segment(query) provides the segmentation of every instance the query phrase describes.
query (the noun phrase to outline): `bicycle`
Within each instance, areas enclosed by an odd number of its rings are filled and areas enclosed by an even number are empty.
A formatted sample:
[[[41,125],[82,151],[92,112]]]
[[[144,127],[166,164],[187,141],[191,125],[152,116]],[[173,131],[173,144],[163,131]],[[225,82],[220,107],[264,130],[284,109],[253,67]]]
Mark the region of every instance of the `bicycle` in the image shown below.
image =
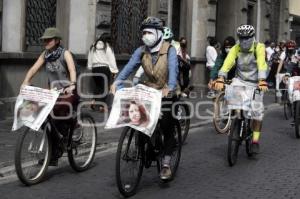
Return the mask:
[[[50,162],[52,154],[52,147],[53,143],[51,133],[55,134],[59,141],[58,146],[58,151],[60,158],[64,152],[67,152],[70,166],[76,171],[79,172],[87,170],[90,166],[93,160],[95,155],[97,136],[97,131],[94,120],[88,113],[81,113],[77,116],[76,112],[73,112],[72,118],[68,120],[70,127],[67,133],[59,132],[54,122],[53,118],[50,113],[42,125],[42,127],[37,132],[28,127],[24,127],[17,140],[15,152],[15,167],[17,175],[21,182],[28,186],[36,184],[43,180]],[[81,122],[78,122],[78,116]]]
[[[246,118],[244,114],[245,105],[241,104],[240,108],[233,109],[234,115],[233,120],[229,128],[228,137],[227,156],[227,160],[230,166],[234,166],[236,164],[238,156],[239,150],[240,145],[242,145],[242,142],[245,141],[246,148],[246,152],[248,156],[249,157],[251,157],[255,154],[252,151],[251,146],[253,133],[251,129],[251,118],[250,120],[251,115],[248,108],[248,114]],[[240,103],[247,102],[247,100],[251,107],[251,103],[253,98],[254,100],[255,99],[255,95],[261,91],[258,89],[253,89],[253,95],[251,99],[242,99]],[[227,100],[231,100],[229,96],[227,96]],[[243,96],[246,97],[246,95]]]
[[[228,109],[227,107],[227,103],[225,99],[225,91],[221,91],[217,96],[214,102],[214,111],[213,122],[215,129],[218,133],[223,134],[227,133],[229,128],[231,124],[231,113]],[[226,85],[230,85],[231,81],[225,81],[225,83]]]
[[[156,128],[151,138],[148,136],[134,129],[129,127],[125,127],[120,137],[116,157],[116,179],[118,188],[120,192],[123,196],[128,197],[132,196],[136,193],[144,168],[150,168],[153,161],[156,162],[157,171],[160,172],[162,166],[163,150],[163,134],[158,120]],[[173,153],[171,159],[171,168],[172,174],[171,181],[175,175],[180,161],[182,141],[181,136],[181,129],[178,120],[175,120],[175,128],[174,135],[176,142]]]

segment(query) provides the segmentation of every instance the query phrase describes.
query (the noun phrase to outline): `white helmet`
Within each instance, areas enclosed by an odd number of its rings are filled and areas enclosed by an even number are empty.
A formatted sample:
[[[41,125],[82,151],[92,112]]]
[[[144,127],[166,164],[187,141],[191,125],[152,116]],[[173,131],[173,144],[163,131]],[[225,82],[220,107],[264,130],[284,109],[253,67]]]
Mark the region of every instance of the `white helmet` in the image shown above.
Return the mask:
[[[251,25],[242,25],[238,27],[237,30],[237,35],[239,38],[248,37],[253,37],[255,34],[255,30],[253,26]]]

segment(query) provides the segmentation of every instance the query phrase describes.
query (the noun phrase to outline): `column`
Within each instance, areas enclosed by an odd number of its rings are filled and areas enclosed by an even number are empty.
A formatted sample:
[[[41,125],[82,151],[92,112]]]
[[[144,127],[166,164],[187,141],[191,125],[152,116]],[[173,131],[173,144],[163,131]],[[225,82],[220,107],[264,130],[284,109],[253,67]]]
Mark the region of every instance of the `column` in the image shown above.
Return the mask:
[[[72,0],[70,3],[70,13],[69,36],[69,48],[73,53],[78,54],[86,54],[88,51],[89,47],[94,39],[93,35],[95,34],[95,23],[93,27],[91,27],[91,22],[94,22],[95,18],[95,14],[96,10],[92,8],[96,6],[96,0],[90,0],[86,1],[78,0]]]
[[[25,1],[23,0],[4,0],[3,3],[3,15],[2,22],[3,20],[2,29],[2,51],[7,52],[21,52],[23,47],[23,41],[25,22]]]

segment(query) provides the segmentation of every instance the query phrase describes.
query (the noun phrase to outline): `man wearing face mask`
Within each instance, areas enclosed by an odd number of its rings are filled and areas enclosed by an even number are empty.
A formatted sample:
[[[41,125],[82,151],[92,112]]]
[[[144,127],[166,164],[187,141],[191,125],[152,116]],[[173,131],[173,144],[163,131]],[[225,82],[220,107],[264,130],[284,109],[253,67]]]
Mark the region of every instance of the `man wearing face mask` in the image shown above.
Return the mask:
[[[218,72],[222,66],[226,57],[230,50],[235,44],[236,43],[234,38],[231,36],[229,36],[224,40],[221,52],[218,56],[217,58],[214,66],[210,72],[210,81],[208,85],[209,88],[211,89],[214,83],[214,79],[215,81],[218,77]],[[235,70],[230,70],[227,79],[231,80],[235,75]]]
[[[170,162],[173,149],[176,143],[173,133],[175,129],[174,127],[175,123],[172,114],[172,105],[177,98],[175,95],[175,91],[177,88],[178,62],[176,50],[170,43],[163,40],[163,28],[162,21],[155,17],[149,17],[142,22],[141,28],[143,35],[142,40],[144,45],[136,49],[128,63],[124,67],[124,68],[119,74],[115,82],[111,88],[111,92],[114,93],[117,87],[118,89],[123,87],[123,82],[140,66],[142,66],[144,70],[144,77],[141,83],[142,83],[148,86],[162,91],[163,96],[162,103],[162,111],[163,115],[160,123],[164,136],[164,156],[160,176],[162,180],[169,180],[172,176],[170,166]]]
[[[225,60],[223,65],[218,74],[218,78],[216,82],[215,87],[218,91],[224,89],[224,79],[227,78],[228,73],[232,67],[236,64],[236,75],[232,81],[232,85],[244,86],[256,88],[258,86],[260,90],[264,92],[268,90],[267,84],[266,80],[268,67],[265,58],[265,48],[264,44],[255,41],[255,28],[251,25],[242,25],[237,28],[237,35],[239,39],[239,43],[233,46],[229,52]],[[263,93],[259,93],[258,95],[255,95],[254,103],[262,105],[257,109],[255,110],[255,114],[251,114],[252,123],[251,128],[253,132],[252,145],[252,153],[259,153],[259,145],[258,143],[262,126],[263,113],[264,109],[263,104]]]

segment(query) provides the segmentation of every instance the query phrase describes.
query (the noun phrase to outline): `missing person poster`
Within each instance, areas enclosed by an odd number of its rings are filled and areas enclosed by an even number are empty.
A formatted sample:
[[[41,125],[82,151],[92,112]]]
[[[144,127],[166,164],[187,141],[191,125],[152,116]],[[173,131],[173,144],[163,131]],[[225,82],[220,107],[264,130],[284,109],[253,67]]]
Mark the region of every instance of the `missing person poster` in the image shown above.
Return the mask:
[[[14,131],[20,129],[24,125],[32,129],[38,131],[41,126],[51,111],[59,95],[59,91],[44,89],[40,88],[31,86],[25,86],[21,88],[19,96],[17,98],[14,111],[14,121],[12,129]]]
[[[161,104],[162,92],[158,90],[140,84],[134,87],[125,88],[118,90],[115,95],[111,112],[108,120],[106,124],[105,128],[117,128],[127,126],[131,127],[151,137],[154,131],[160,115],[161,108]]]

